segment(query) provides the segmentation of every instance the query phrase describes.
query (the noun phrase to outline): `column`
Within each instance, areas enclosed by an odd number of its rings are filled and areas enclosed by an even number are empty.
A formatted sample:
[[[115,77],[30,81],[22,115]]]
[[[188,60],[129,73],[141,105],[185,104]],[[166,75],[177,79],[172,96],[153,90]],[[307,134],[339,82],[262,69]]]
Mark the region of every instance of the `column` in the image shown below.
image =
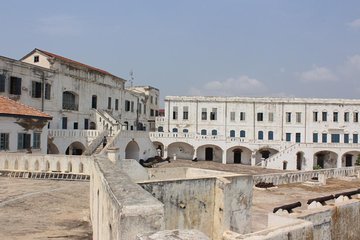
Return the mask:
[[[225,150],[223,150],[222,157],[222,163],[225,164],[226,164],[226,163],[227,157],[226,159],[227,155]]]

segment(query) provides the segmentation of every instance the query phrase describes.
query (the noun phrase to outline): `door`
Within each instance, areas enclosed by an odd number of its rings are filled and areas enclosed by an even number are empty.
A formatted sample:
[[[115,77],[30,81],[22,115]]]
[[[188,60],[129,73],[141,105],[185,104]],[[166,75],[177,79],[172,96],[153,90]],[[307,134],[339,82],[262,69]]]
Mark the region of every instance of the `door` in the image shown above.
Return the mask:
[[[213,159],[213,148],[209,147],[205,148],[205,160],[208,161],[212,161]]]
[[[352,155],[351,154],[347,154],[346,157],[346,167],[348,167],[352,166]]]
[[[238,164],[241,163],[241,150],[235,150],[234,153],[234,163]]]
[[[324,168],[324,165],[325,155],[322,154],[318,154],[317,157],[317,165],[318,165],[322,168]]]
[[[298,152],[297,155],[297,170],[301,170],[302,168],[302,160],[303,158],[302,153]]]

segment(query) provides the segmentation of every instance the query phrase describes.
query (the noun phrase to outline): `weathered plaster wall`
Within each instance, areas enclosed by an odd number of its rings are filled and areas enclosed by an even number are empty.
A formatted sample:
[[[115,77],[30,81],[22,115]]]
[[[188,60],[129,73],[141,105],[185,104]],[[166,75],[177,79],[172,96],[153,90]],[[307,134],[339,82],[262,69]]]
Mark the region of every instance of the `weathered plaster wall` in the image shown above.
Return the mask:
[[[92,170],[90,186],[90,206],[93,229],[93,239],[97,240],[110,239],[128,240],[135,239],[137,234],[149,232],[159,231],[164,229],[164,211],[163,204],[154,198],[131,180],[119,167],[105,158],[96,158],[92,165]]]

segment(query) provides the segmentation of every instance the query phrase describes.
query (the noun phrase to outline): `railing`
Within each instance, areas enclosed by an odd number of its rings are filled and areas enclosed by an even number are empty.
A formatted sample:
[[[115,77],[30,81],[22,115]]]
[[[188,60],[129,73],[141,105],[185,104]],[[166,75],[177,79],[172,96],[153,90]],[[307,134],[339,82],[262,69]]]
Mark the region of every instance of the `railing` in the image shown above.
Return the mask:
[[[96,138],[100,133],[100,131],[96,130],[73,130],[53,129],[49,129],[48,131],[48,135],[51,137],[60,137],[67,138],[67,137],[71,138],[76,137],[87,137]]]
[[[106,145],[101,151],[99,154],[103,155],[104,154],[107,152],[108,148],[113,147],[118,139],[120,138],[120,133],[121,135],[122,130],[118,130],[111,138]]]
[[[71,110],[78,111],[78,104],[72,103],[63,103],[62,108],[65,110]]]
[[[253,176],[254,184],[262,182],[268,183],[272,183],[275,185],[279,185],[293,183],[299,183],[311,180],[312,178],[317,177],[322,174],[327,178],[332,178],[350,176],[357,175],[360,171],[360,167],[347,167],[343,168],[337,168],[325,169],[310,171],[299,171],[295,172],[277,173],[271,174],[257,175]]]
[[[108,136],[108,131],[104,131],[100,133],[91,143],[86,149],[82,155],[84,155],[88,156],[92,154],[102,142],[104,138],[104,136]]]
[[[98,125],[100,129],[101,127],[105,130],[108,130],[113,129],[109,133],[112,137],[116,131],[121,129],[121,124],[112,116],[108,113],[104,111],[102,111],[95,109],[91,109],[95,112],[96,118],[97,125]],[[105,124],[102,123],[104,122],[98,120],[99,116],[100,117],[107,123]],[[105,129],[105,125],[108,125],[108,129]]]
[[[156,117],[155,120],[155,122],[165,122],[165,117]]]

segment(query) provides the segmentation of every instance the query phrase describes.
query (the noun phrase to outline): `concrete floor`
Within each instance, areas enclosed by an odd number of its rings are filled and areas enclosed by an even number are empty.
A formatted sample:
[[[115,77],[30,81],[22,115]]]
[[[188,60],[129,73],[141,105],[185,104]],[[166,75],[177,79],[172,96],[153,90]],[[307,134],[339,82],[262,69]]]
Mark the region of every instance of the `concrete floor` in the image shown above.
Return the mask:
[[[0,177],[0,239],[91,239],[92,233],[89,218],[90,214],[89,207],[89,182],[77,182],[65,181],[43,180],[21,179],[14,178]]]

